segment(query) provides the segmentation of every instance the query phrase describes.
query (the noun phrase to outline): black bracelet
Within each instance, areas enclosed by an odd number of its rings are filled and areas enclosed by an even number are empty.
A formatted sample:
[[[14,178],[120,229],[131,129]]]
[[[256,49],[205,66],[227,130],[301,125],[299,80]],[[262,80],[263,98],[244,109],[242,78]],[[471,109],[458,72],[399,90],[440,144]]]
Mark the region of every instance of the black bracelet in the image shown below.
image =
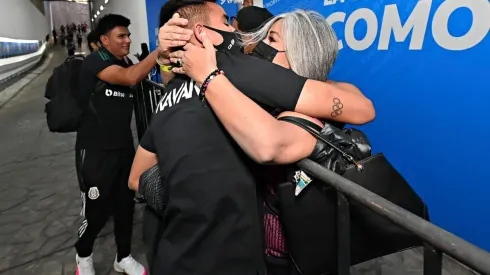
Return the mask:
[[[224,71],[220,70],[221,69],[216,69],[208,75],[206,79],[203,82],[203,83],[200,88],[200,94],[199,98],[204,106],[205,106],[205,93],[209,84],[216,76],[225,74]]]

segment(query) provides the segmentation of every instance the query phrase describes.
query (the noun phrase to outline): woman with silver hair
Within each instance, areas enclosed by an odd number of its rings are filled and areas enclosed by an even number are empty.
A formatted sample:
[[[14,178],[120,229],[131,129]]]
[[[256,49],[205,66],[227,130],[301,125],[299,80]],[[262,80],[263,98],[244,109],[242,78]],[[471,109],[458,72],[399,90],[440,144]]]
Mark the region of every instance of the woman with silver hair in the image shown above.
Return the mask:
[[[256,56],[262,54],[271,52],[271,48],[274,48],[277,52],[275,59],[270,61],[287,68],[291,69],[297,74],[310,79],[324,81],[331,70],[338,54],[338,41],[335,33],[331,26],[327,23],[325,18],[317,12],[304,10],[296,10],[296,11],[285,13],[275,16],[254,32],[244,34],[244,43],[246,47],[256,45],[257,48],[251,54]],[[267,58],[270,59],[272,56],[268,54]]]
[[[215,75],[209,80],[209,73],[217,70],[215,51],[206,34],[201,33],[204,47],[188,47],[183,58],[183,72],[200,83],[204,82],[205,98],[227,130],[244,151],[258,163],[277,164],[290,164],[307,157],[313,152],[317,140],[306,131],[294,125],[275,119],[284,116],[293,116],[303,118],[323,127],[323,121],[297,113],[275,110],[270,114],[236,89],[227,79],[224,73]],[[292,70],[298,75],[314,80],[325,81],[335,62],[338,54],[338,42],[334,31],[323,16],[313,11],[298,10],[281,14],[271,19],[255,32],[243,34],[245,48],[254,47],[250,55],[263,59]],[[264,220],[266,231],[266,254],[268,258],[269,274],[291,274],[292,264],[289,258],[280,222],[272,206],[266,200]],[[269,196],[274,193],[274,185],[286,181],[286,169],[282,166],[278,169],[266,168],[265,173],[261,173],[261,179],[267,181]],[[339,99],[337,109],[333,109],[330,123],[342,129],[345,123],[356,123],[343,118],[342,113],[342,104]],[[361,93],[358,89],[351,84],[328,81],[332,84],[340,86],[346,93]],[[179,59],[173,58],[173,63]]]

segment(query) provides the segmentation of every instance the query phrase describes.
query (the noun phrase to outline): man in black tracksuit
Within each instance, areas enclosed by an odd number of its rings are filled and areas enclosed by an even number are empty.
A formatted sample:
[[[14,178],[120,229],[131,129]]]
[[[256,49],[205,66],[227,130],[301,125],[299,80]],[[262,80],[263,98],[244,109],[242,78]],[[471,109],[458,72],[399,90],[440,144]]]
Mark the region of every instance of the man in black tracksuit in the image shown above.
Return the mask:
[[[130,88],[147,76],[156,63],[158,52],[154,52],[138,64],[132,66],[124,59],[129,53],[131,40],[128,28],[130,20],[120,15],[109,14],[100,19],[96,32],[100,37],[102,48],[86,57],[80,71],[80,88],[76,97],[83,111],[83,117],[77,134],[76,151],[76,164],[83,204],[82,214],[85,218],[79,230],[79,239],[75,246],[77,251],[77,275],[94,275],[92,252],[94,241],[110,216],[114,215],[114,229],[117,248],[117,256],[113,266],[116,271],[132,275],[142,275],[146,272],[143,266],[130,256],[134,206],[134,193],[127,186],[129,173],[134,155],[134,147],[130,125],[133,109],[133,96]]]

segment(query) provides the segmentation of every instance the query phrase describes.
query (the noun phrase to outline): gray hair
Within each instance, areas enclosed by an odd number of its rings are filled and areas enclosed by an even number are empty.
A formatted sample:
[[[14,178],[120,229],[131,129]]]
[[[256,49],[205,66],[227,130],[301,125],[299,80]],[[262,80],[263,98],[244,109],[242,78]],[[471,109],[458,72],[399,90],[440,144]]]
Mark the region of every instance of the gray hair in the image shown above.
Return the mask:
[[[251,45],[255,44],[266,38],[270,29],[274,23],[282,19],[282,38],[284,42],[286,55],[292,70],[299,75],[314,80],[324,81],[331,70],[336,60],[338,53],[338,41],[335,33],[333,29],[323,16],[316,12],[304,10],[294,10],[296,11],[281,14],[276,16],[263,25],[257,30],[253,32],[244,34],[244,45]]]

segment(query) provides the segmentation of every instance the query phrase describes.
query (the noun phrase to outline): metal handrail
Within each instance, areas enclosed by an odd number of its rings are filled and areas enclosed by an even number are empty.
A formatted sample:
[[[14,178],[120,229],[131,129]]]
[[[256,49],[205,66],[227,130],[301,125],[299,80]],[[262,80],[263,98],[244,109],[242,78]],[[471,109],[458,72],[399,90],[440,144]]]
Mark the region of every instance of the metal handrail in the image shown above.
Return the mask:
[[[149,79],[145,78],[143,81],[147,84],[151,85],[152,86],[163,90],[166,87],[162,84],[156,83],[152,81]]]
[[[304,159],[298,162],[299,167],[319,180],[335,188],[341,196],[345,195],[366,207],[382,217],[391,221],[413,234],[428,244],[433,247],[426,246],[424,253],[424,274],[433,275],[442,274],[442,259],[440,256],[440,252],[447,254],[475,271],[485,274],[490,274],[490,253],[421,218],[374,193],[308,159]],[[338,252],[345,255],[339,255],[339,269],[337,274],[350,274],[348,267],[340,267],[341,263],[346,264],[350,263],[348,259],[340,259],[348,254]],[[148,79],[144,79],[143,83],[150,86],[154,89],[164,90],[164,86]],[[350,226],[348,222],[343,221],[341,226]],[[350,246],[344,243],[345,239],[338,244],[342,246]],[[425,262],[429,261],[435,262],[435,267]],[[339,250],[344,250],[340,246]],[[348,211],[346,216],[349,216]]]
[[[484,274],[490,274],[490,253],[477,247],[470,243],[454,235],[419,217],[349,180],[335,173],[308,159],[303,159],[298,164],[299,167],[316,178],[332,186],[342,193],[378,214],[379,215],[392,221],[433,246],[444,253],[449,255],[462,263],[475,270]]]

